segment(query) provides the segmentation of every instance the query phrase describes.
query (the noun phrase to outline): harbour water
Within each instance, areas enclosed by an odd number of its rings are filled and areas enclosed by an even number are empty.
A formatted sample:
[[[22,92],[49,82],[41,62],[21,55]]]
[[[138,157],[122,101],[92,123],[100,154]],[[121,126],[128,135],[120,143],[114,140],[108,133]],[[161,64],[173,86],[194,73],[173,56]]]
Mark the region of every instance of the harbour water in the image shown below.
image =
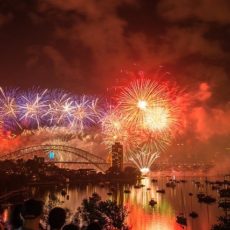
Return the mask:
[[[218,208],[218,202],[210,204],[199,203],[196,195],[200,192],[206,193],[218,199],[219,195],[217,190],[213,190],[210,184],[205,184],[205,177],[186,177],[184,182],[176,183],[175,188],[166,187],[165,184],[169,178],[161,176],[155,179],[159,180],[153,184],[150,177],[143,178],[140,182],[143,186],[139,188],[135,188],[134,185],[121,185],[117,184],[109,185],[108,183],[97,185],[89,184],[69,186],[64,187],[68,195],[63,196],[58,187],[35,187],[31,188],[32,194],[36,197],[45,200],[46,205],[51,202],[54,206],[61,206],[70,210],[70,218],[77,210],[83,199],[89,197],[95,192],[101,196],[103,200],[110,199],[115,200],[120,204],[128,208],[129,213],[127,221],[132,230],[173,230],[182,229],[182,226],[176,222],[176,216],[182,212],[187,218],[188,225],[183,229],[192,230],[207,230],[211,229],[211,226],[217,222],[217,218],[221,215],[223,215],[223,211]],[[188,215],[192,210],[198,213],[198,218],[193,219]],[[153,207],[149,206],[149,200],[153,199],[158,203]],[[163,188],[165,189],[165,194],[155,192],[158,190]],[[113,191],[111,196],[107,194],[110,190],[112,185]],[[201,185],[197,186],[197,181],[199,181]],[[124,190],[129,190],[129,193],[125,193]],[[176,178],[179,180],[183,178]],[[216,178],[211,179],[216,180]]]

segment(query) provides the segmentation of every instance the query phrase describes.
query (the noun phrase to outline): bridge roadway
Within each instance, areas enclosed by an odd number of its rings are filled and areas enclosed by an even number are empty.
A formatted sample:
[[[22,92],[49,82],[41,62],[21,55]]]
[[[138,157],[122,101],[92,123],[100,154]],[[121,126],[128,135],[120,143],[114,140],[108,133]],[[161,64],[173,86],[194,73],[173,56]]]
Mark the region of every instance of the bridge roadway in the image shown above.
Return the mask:
[[[84,161],[86,162],[82,161],[81,162],[77,161],[56,161],[48,160],[50,161],[44,161],[48,163],[49,163],[53,162],[51,163],[60,164],[92,164],[92,162],[90,162]],[[96,164],[103,165],[111,165],[111,163],[103,162],[99,163]]]

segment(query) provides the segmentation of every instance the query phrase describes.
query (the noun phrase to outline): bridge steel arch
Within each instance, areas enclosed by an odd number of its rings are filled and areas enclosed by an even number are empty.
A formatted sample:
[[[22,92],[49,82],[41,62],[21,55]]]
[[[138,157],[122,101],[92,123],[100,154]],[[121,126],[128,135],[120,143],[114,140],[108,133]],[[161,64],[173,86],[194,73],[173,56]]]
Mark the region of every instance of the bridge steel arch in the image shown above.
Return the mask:
[[[30,154],[41,151],[60,151],[65,153],[69,153],[74,155],[85,160],[85,161],[90,163],[95,166],[101,171],[105,171],[105,169],[101,166],[103,165],[107,165],[107,163],[104,159],[97,156],[84,150],[70,146],[60,145],[39,145],[37,146],[31,146],[24,148],[8,153],[1,155],[0,156],[0,160],[9,160],[11,159],[16,160],[24,157]]]

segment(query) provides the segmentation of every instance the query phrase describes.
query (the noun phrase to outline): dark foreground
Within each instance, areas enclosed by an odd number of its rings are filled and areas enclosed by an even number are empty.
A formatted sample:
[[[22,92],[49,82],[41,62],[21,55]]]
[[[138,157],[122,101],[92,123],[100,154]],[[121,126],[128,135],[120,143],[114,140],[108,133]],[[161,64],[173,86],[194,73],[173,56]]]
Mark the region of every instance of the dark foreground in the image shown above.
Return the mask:
[[[229,206],[225,207],[229,202],[228,194],[224,194],[220,194],[221,190],[225,189],[229,190],[229,182],[225,181],[223,177],[214,177],[210,178],[202,177],[177,177],[173,182],[171,177],[161,175],[152,181],[151,178],[147,177],[134,183],[119,183],[115,182],[95,183],[83,183],[55,185],[31,186],[24,188],[24,195],[20,192],[21,195],[16,196],[12,199],[4,203],[6,204],[19,202],[29,195],[45,201],[45,207],[51,208],[55,206],[59,206],[69,210],[67,222],[70,222],[76,215],[78,207],[82,206],[83,199],[89,197],[95,192],[101,196],[103,200],[115,201],[121,207],[125,207],[124,212],[128,211],[128,216],[124,222],[133,230],[146,230],[153,229],[166,230],[181,229],[185,223],[178,221],[178,217],[182,214],[186,219],[186,229],[190,230],[226,229],[218,227],[214,228],[214,225],[218,223],[218,219],[221,215],[224,218],[229,218]],[[198,199],[198,194],[208,196],[215,199],[212,201]],[[193,211],[199,215],[193,218],[190,215]],[[7,216],[8,209],[6,209],[4,215]],[[80,225],[85,224],[81,220]],[[156,201],[151,204],[151,200]],[[161,190],[164,189],[165,193]]]

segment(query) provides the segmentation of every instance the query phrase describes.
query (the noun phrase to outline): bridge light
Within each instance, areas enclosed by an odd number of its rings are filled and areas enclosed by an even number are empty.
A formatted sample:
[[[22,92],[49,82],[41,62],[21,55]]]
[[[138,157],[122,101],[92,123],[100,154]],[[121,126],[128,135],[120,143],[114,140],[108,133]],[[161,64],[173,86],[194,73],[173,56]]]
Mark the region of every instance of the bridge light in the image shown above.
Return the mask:
[[[50,151],[49,154],[49,159],[52,160],[55,158],[55,153],[52,151]]]

